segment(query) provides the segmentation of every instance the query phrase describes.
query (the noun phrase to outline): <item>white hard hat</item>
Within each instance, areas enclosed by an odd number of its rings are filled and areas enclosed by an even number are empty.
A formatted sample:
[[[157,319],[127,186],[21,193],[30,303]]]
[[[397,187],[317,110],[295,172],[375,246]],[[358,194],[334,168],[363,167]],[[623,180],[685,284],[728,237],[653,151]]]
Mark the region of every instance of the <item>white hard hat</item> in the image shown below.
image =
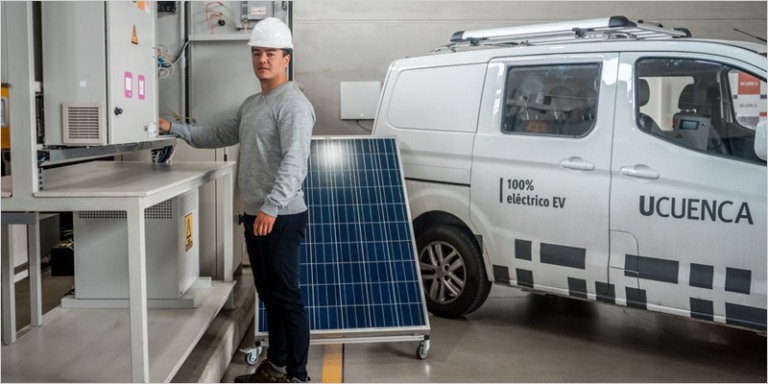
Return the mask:
[[[255,46],[267,48],[286,49],[293,49],[292,38],[292,34],[288,26],[280,19],[272,17],[268,17],[259,22],[254,26],[250,40],[248,43],[249,46]]]

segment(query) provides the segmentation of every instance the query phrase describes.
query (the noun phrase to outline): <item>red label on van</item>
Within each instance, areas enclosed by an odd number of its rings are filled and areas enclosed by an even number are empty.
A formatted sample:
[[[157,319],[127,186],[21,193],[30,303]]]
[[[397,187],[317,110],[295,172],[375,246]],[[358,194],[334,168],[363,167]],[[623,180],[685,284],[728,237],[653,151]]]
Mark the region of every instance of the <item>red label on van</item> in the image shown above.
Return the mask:
[[[739,73],[738,82],[738,95],[760,95],[760,80],[757,78],[746,73]]]

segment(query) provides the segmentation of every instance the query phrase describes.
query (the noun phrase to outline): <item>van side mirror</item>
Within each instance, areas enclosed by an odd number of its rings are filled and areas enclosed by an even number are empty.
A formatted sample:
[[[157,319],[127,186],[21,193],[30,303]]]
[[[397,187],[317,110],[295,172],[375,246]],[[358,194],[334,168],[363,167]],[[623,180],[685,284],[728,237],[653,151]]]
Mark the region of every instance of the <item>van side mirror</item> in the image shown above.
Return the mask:
[[[754,149],[756,154],[760,159],[765,160],[768,156],[768,124],[766,120],[761,120],[756,128],[755,140],[754,141]]]

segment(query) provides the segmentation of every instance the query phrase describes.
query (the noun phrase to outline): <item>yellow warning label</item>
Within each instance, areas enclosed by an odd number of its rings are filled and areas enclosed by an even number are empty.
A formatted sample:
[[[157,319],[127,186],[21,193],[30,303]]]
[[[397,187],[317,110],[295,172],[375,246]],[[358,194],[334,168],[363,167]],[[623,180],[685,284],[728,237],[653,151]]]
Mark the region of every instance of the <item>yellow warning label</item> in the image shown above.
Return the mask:
[[[132,44],[138,45],[138,39],[137,34],[136,27],[137,26],[133,25],[133,31],[131,41]]]
[[[193,244],[193,215],[194,214],[190,213],[189,214],[185,216],[185,223],[186,245],[186,250],[188,251],[192,248]]]

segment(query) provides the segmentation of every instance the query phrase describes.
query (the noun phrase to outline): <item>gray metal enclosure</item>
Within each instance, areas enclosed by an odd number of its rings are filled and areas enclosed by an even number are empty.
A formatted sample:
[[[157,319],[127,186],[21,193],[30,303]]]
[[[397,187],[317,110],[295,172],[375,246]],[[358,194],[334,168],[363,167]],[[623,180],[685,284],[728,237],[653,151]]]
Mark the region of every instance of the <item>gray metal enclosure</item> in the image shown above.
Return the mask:
[[[157,118],[157,90],[155,14],[148,6],[141,9],[132,3],[122,2],[111,3],[93,2],[47,2],[42,2],[41,18],[43,74],[46,145],[98,145],[132,143],[151,140],[158,135],[154,124]]]

